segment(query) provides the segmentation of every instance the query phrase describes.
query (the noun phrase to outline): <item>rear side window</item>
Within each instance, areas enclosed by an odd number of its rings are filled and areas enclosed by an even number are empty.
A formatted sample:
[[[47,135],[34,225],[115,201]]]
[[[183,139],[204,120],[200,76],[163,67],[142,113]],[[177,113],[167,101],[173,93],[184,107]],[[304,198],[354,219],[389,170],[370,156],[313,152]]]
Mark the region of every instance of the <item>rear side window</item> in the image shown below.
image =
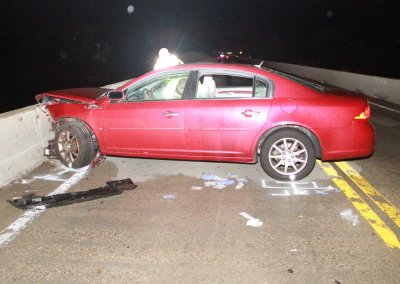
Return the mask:
[[[255,97],[263,98],[267,97],[269,91],[267,83],[256,78],[255,81]]]
[[[210,99],[217,98],[215,99],[226,98],[246,98],[259,97],[257,98],[267,97],[268,91],[269,91],[267,83],[253,77],[249,76],[242,76],[223,74],[204,74],[199,76],[197,84],[196,98],[201,99]]]

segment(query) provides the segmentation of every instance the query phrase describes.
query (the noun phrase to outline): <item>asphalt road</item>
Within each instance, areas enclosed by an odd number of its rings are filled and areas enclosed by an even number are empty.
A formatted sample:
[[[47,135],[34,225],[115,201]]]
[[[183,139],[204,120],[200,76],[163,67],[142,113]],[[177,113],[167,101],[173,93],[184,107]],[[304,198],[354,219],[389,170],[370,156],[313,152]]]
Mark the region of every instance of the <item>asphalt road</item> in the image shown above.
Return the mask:
[[[310,176],[299,182],[285,183],[274,181],[264,174],[260,165],[156,160],[108,157],[106,161],[93,170],[72,171],[61,167],[58,161],[51,161],[0,191],[0,283],[71,282],[204,283],[398,283],[400,276],[400,213],[400,197],[398,191],[400,180],[400,113],[373,107],[373,121],[377,132],[376,151],[371,158],[337,163],[318,163]],[[96,200],[43,210],[24,211],[13,207],[5,200],[28,193],[41,195],[53,192],[80,191],[103,186],[107,180],[130,178],[139,186],[135,189],[118,195]],[[207,173],[232,180],[234,184],[218,189],[208,185],[212,177]],[[243,211],[252,217],[242,217]]]

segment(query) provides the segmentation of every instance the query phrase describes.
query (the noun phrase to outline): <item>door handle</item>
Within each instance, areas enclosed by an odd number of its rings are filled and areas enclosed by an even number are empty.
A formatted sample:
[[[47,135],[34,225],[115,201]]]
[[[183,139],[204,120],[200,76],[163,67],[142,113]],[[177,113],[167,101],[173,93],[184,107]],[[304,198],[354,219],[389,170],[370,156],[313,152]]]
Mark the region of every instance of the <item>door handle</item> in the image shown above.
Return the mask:
[[[258,111],[254,111],[250,109],[248,109],[241,113],[243,115],[246,117],[252,117],[254,115],[258,115],[261,113]]]
[[[162,113],[161,115],[167,118],[170,118],[175,116],[179,116],[180,114],[175,112],[169,111]]]

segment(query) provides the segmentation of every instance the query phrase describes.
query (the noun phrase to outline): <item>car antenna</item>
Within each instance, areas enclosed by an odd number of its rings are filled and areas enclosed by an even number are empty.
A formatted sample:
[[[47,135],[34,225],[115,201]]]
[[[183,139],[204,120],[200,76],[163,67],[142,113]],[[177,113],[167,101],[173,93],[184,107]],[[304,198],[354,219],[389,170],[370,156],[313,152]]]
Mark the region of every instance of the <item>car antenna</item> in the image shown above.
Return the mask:
[[[262,62],[258,65],[253,65],[256,67],[261,68],[264,61],[260,61]]]

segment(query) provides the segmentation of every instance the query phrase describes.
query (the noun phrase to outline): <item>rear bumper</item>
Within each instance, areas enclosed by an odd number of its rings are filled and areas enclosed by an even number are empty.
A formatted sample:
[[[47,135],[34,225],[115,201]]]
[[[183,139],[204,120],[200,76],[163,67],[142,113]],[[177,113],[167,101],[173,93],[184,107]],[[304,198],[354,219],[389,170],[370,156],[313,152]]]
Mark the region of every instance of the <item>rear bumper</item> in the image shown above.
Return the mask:
[[[322,160],[334,160],[358,158],[370,156],[374,152],[375,136],[375,131],[372,125],[367,121],[359,121],[355,120],[347,127],[320,129],[320,138],[322,153]]]

